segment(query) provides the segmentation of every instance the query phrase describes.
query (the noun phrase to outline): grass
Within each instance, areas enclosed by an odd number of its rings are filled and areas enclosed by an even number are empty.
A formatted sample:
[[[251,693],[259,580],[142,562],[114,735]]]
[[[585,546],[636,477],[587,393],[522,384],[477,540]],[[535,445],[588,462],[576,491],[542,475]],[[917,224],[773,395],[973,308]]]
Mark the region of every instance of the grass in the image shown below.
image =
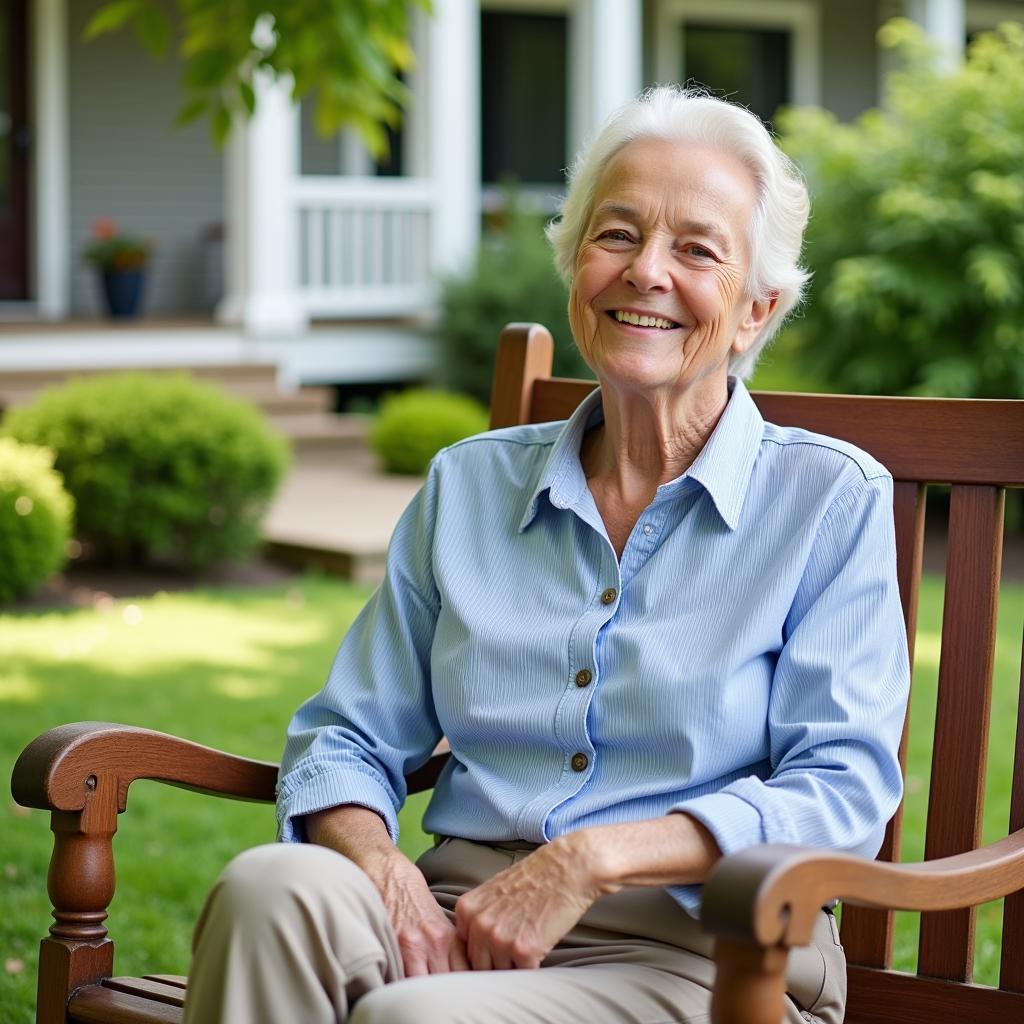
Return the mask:
[[[18,751],[37,733],[60,722],[96,719],[146,725],[249,756],[278,759],[286,723],[297,704],[321,685],[339,639],[368,595],[364,588],[310,577],[291,585],[263,590],[194,592],[134,601],[111,601],[89,610],[0,616],[0,774],[7,779]],[[129,975],[187,971],[190,930],[205,893],[223,864],[236,852],[274,837],[271,807],[211,799],[142,781],[134,786],[116,838],[118,885],[109,923],[118,947],[116,971]],[[0,804],[0,864],[4,914],[0,923],[0,1021],[28,1024],[33,1018],[37,945],[50,920],[44,881],[51,845],[46,813],[19,809],[8,799]],[[985,835],[988,842],[1005,833],[1015,716],[1024,587],[1006,586],[1002,600]],[[912,721],[905,846],[907,859],[918,858],[923,847],[924,801],[930,756],[928,704],[933,703],[941,617],[941,582],[930,578],[923,586]],[[981,909],[978,944],[979,980],[992,983],[998,958],[998,907]],[[426,800],[420,795],[403,812],[403,848],[413,856],[428,844],[417,825]],[[899,922],[898,967],[913,968],[913,921]]]

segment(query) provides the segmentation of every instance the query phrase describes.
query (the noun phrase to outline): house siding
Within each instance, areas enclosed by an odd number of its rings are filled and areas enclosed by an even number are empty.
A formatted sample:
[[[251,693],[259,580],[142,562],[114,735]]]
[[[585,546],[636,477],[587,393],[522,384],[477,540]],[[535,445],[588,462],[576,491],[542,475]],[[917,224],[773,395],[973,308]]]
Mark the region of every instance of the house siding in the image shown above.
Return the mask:
[[[180,64],[172,53],[161,62],[152,58],[129,29],[83,43],[83,29],[99,4],[98,0],[68,0],[70,228],[73,259],[71,306],[74,315],[92,315],[101,308],[93,269],[82,264],[79,254],[97,217],[112,217],[123,230],[151,239],[155,246],[144,298],[145,313],[178,313],[208,309],[212,294],[206,271],[210,259],[202,238],[206,227],[223,221],[223,157],[211,141],[205,120],[178,129],[172,125],[181,101]],[[165,10],[173,12],[173,4],[164,0]]]

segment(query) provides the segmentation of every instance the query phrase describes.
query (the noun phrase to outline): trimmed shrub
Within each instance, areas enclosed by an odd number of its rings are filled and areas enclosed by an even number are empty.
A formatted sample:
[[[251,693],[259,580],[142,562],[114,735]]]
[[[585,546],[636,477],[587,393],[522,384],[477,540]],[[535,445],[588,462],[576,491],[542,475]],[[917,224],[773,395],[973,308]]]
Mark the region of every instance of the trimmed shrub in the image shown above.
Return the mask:
[[[33,404],[9,412],[4,432],[22,441],[47,445],[56,453],[56,464],[76,502],[78,535],[98,557],[123,564],[162,561],[197,568],[223,558],[241,558],[260,542],[259,524],[289,459],[286,442],[272,431],[257,409],[186,375],[127,373],[78,379],[41,394]]]
[[[457,441],[488,429],[488,414],[484,407],[468,396],[434,390],[413,389],[388,397],[382,402],[371,437],[372,445],[387,472],[403,474],[421,474],[425,472],[431,459],[440,449]]]
[[[32,445],[23,445],[10,438],[0,438],[0,586],[0,605],[28,594],[64,566],[71,528],[73,505],[60,476],[53,468],[54,456],[48,449]]]
[[[543,234],[543,219],[518,210],[511,196],[504,230],[491,232],[481,244],[474,267],[468,276],[446,280],[442,289],[440,321],[437,328],[441,357],[440,379],[444,387],[469,394],[485,404],[489,402],[499,333],[509,322],[534,321],[542,323],[551,331],[555,342],[554,371],[556,376],[593,377],[572,340],[567,313],[568,291],[555,270],[551,249]]]

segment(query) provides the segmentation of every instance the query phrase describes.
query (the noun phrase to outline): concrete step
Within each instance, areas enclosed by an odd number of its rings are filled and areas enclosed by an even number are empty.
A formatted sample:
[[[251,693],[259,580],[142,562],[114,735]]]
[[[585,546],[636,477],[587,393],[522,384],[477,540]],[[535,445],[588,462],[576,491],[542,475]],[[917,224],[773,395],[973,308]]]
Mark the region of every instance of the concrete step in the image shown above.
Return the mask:
[[[370,426],[368,420],[363,416],[300,412],[269,413],[267,420],[298,447],[361,450],[367,449]]]
[[[146,367],[143,372],[160,374],[185,372],[206,383],[215,384],[232,394],[251,399],[256,403],[282,393],[278,388],[276,367],[271,364],[239,364],[235,365],[190,367]],[[57,386],[73,378],[87,378],[118,371],[91,369],[57,369],[8,371],[0,372],[0,410],[30,403],[45,388]],[[322,403],[319,408],[328,408],[333,401],[333,396],[328,389],[309,389],[313,392],[327,390],[327,395],[309,400]]]
[[[383,576],[389,539],[398,519],[422,483],[422,478],[382,475],[374,457],[365,447],[334,451],[329,448],[299,447],[292,468],[276,496],[262,528],[268,554],[278,561],[301,568],[315,569],[367,583],[377,583]]]

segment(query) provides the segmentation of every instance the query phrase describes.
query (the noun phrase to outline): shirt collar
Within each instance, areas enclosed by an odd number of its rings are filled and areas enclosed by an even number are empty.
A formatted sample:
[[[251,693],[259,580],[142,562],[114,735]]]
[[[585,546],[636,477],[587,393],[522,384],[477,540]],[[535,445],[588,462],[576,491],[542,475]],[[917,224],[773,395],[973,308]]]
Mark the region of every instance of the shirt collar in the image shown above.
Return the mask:
[[[722,416],[702,450],[685,475],[699,482],[709,494],[719,514],[730,530],[735,530],[738,525],[743,503],[763,436],[764,422],[754,402],[740,379],[729,377],[730,397]]]
[[[519,528],[520,534],[530,525],[537,514],[539,498],[544,491],[548,490],[548,499],[554,507],[563,509],[572,507],[586,486],[586,480],[580,461],[580,451],[584,435],[588,429],[603,421],[603,411],[599,387],[594,389],[577,407],[560,432],[545,463],[537,483],[530,495]]]
[[[764,421],[741,380],[729,377],[730,396],[722,416],[698,457],[683,476],[660,486],[655,501],[682,493],[688,479],[696,481],[708,492],[717,511],[730,530],[736,529],[763,433]],[[600,389],[595,389],[577,408],[561,430],[545,463],[537,483],[530,494],[518,531],[523,532],[536,517],[540,496],[547,490],[550,503],[557,508],[571,508],[587,485],[580,461],[580,450],[585,431],[603,421]]]

